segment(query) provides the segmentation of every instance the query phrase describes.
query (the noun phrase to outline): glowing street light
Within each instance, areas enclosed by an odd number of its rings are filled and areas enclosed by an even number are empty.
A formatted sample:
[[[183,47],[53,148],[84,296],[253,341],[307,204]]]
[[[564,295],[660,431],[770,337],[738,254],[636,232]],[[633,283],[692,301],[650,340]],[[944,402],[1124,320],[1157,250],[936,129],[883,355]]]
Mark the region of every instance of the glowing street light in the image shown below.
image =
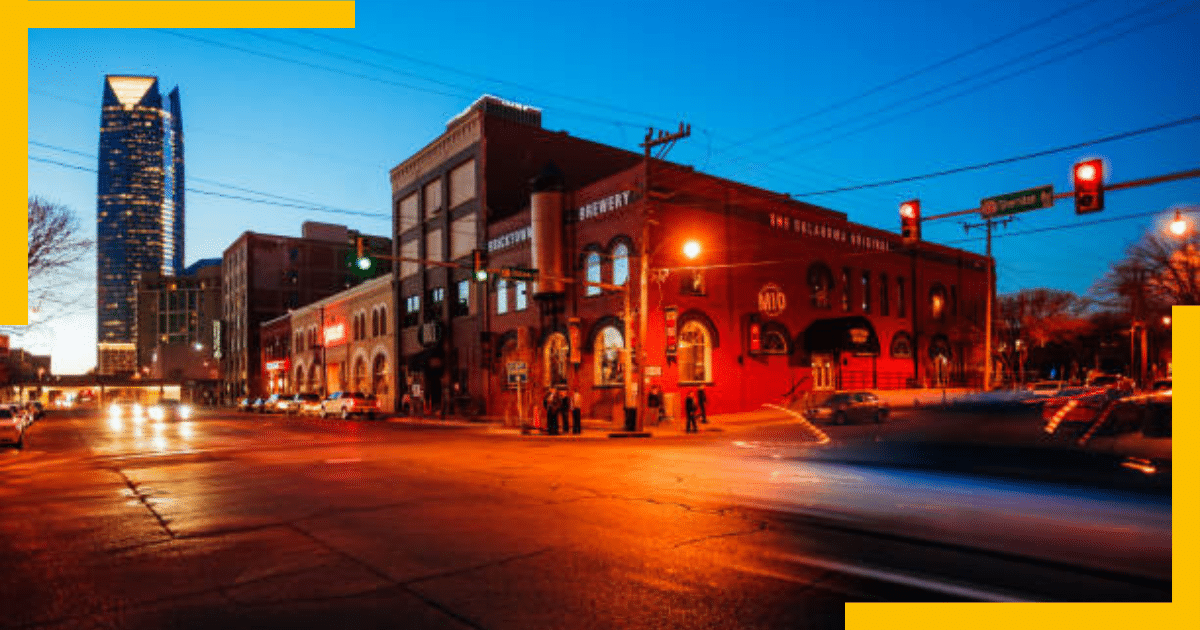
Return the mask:
[[[695,259],[700,254],[701,248],[700,244],[696,241],[689,241],[684,245],[683,250],[684,254],[690,259]]]
[[[1182,236],[1187,232],[1188,224],[1187,220],[1183,216],[1181,211],[1176,210],[1175,216],[1169,225],[1170,231],[1177,236]]]
[[[1163,325],[1166,326],[1170,326],[1171,324],[1172,319],[1170,315],[1164,315],[1161,320]]]

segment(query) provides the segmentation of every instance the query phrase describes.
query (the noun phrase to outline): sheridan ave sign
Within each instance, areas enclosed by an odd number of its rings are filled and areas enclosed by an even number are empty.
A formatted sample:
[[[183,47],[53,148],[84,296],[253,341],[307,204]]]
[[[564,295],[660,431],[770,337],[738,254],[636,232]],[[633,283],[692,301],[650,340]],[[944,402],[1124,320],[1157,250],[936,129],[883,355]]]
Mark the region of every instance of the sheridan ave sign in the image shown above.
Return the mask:
[[[1054,196],[1052,184],[984,199],[980,203],[980,214],[984,219],[1014,214],[1026,211],[1052,207],[1054,203]]]

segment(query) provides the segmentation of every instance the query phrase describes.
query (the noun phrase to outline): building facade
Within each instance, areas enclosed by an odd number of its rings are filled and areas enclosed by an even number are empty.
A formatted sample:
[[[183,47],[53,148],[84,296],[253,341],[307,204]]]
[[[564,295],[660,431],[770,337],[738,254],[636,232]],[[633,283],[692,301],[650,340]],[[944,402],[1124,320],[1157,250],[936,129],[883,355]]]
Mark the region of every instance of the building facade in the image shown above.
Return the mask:
[[[488,249],[487,224],[518,214],[528,202],[530,181],[550,161],[563,167],[569,185],[580,186],[632,166],[640,160],[636,154],[541,128],[541,113],[537,109],[485,96],[448,122],[445,133],[390,171],[393,199],[395,255],[408,259],[433,260],[444,266],[399,262],[394,269],[396,345],[393,355],[404,359],[396,375],[396,386],[410,387],[415,382],[433,405],[441,404],[443,393],[457,386],[461,394],[480,402],[487,399],[490,382],[479,369],[485,357],[480,345],[489,330],[486,289],[469,280],[473,251]],[[461,268],[447,267],[445,263],[457,263]]]
[[[395,269],[397,388],[417,382],[434,402],[455,383],[490,415],[513,415],[548,388],[569,388],[583,394],[585,416],[620,421],[650,386],[663,390],[670,405],[703,384],[711,413],[747,410],[831,389],[880,389],[982,383],[984,306],[988,290],[986,257],[925,242],[906,243],[897,234],[851,222],[846,214],[684,168],[543,129],[535,110],[484,98],[449,123],[445,134],[392,170],[396,252],[402,257],[429,263],[402,262]],[[470,279],[473,251],[485,251],[487,268],[512,272],[482,283]],[[690,260],[681,251],[689,240],[699,245],[700,253]],[[644,335],[637,317],[645,292]],[[524,276],[522,269],[537,269],[537,281]],[[526,399],[518,404],[518,383]]]
[[[137,371],[137,304],[139,275],[145,273],[180,275],[183,270],[184,244],[184,152],[179,89],[173,89],[164,100],[155,77],[111,75],[105,77],[99,143],[97,214],[97,250],[98,374],[105,375],[128,375]]]
[[[206,381],[211,387],[219,377],[219,363],[212,355],[212,338],[213,322],[221,319],[221,259],[205,259],[192,264],[179,275],[162,275],[156,272],[146,272],[141,275],[138,294],[137,343],[138,369],[141,377],[179,381],[183,380]]]
[[[223,381],[222,396],[227,402],[244,396],[258,397],[268,393],[268,384],[263,380],[259,328],[262,323],[361,283],[364,279],[354,272],[352,255],[355,251],[355,239],[362,236],[372,252],[391,251],[391,240],[385,237],[363,235],[342,225],[304,222],[300,238],[246,232],[225,250],[222,262],[222,319],[214,330],[214,356],[220,361]],[[372,273],[387,275],[391,273],[391,264],[385,258]]]
[[[280,393],[316,393],[324,396],[337,391],[355,391],[375,395],[383,412],[393,412],[396,408],[394,341],[392,280],[390,275],[373,279],[292,312],[263,326],[263,343],[282,348],[285,344],[278,340],[285,326],[290,329],[290,355],[277,354],[272,360],[277,364],[264,363],[264,379],[274,379]]]

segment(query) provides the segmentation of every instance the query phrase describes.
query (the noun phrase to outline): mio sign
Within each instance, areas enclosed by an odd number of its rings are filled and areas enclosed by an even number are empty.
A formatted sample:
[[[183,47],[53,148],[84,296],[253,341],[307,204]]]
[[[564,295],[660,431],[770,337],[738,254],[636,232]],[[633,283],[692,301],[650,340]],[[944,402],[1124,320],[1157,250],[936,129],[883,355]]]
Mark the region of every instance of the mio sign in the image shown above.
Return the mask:
[[[782,314],[786,307],[786,297],[781,287],[773,283],[768,283],[761,288],[758,294],[758,309],[765,316],[772,317],[776,317]]]

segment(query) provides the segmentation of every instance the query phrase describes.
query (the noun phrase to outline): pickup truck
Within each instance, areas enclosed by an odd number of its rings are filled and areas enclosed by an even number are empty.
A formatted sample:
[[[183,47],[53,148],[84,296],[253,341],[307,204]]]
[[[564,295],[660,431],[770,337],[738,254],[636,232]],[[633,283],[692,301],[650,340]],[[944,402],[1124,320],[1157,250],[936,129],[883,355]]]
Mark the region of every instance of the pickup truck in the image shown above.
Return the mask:
[[[330,415],[339,415],[343,420],[355,415],[364,416],[372,420],[379,411],[378,401],[374,395],[357,392],[338,391],[331,394],[321,402],[321,406],[319,414],[321,418],[326,418]]]

